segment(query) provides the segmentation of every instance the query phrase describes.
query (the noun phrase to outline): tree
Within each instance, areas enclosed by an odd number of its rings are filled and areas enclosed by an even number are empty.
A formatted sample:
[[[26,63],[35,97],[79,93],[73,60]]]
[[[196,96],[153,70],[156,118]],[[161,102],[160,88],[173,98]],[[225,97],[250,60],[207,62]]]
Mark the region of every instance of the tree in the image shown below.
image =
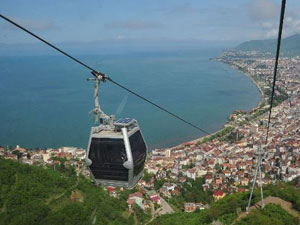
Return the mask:
[[[150,175],[146,170],[144,170],[144,174],[143,179],[147,182],[149,182],[150,181],[152,176],[151,177],[151,173]]]
[[[159,190],[163,185],[165,182],[165,180],[164,179],[160,179],[160,180],[155,179],[154,184],[154,186],[155,190]]]
[[[23,154],[23,153],[17,150],[15,150],[11,153],[17,155],[17,159],[20,160],[22,158]]]

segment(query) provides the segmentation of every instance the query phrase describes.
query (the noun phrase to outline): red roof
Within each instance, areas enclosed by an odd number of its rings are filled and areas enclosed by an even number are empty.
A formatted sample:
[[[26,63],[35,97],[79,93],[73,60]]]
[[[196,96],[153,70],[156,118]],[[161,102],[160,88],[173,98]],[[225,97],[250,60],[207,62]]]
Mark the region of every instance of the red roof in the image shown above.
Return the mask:
[[[129,198],[140,197],[138,198],[143,198],[143,194],[139,192],[135,192],[135,193],[129,195]]]
[[[189,174],[190,172],[191,174],[196,172],[196,169],[192,168],[188,170]]]
[[[207,174],[205,177],[205,179],[212,179],[212,174]]]
[[[223,173],[226,174],[230,174],[230,171],[228,170],[224,170]]]
[[[17,150],[21,152],[25,152],[26,150],[26,149],[19,147],[14,150]]]
[[[128,205],[130,205],[135,204],[135,200],[129,199],[127,201]]]
[[[214,161],[216,160],[213,159],[209,160],[208,164],[209,163],[210,164],[214,164],[216,162]]]
[[[247,190],[244,188],[238,188],[238,192],[245,192]]]
[[[158,202],[160,199],[160,197],[156,195],[155,196],[151,196],[150,199],[155,202]]]
[[[225,194],[224,191],[220,190],[217,191],[212,194],[215,196],[223,196]]]
[[[112,187],[110,186],[106,189],[110,192],[114,192],[115,191],[115,187]]]
[[[186,142],[182,144],[186,146],[191,145],[195,145],[195,142]]]

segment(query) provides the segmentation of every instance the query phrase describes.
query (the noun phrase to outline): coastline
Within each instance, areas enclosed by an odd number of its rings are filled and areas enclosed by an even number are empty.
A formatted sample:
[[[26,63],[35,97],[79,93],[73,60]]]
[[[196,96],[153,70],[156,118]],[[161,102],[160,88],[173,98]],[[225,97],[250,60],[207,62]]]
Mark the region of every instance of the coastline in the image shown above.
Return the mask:
[[[256,106],[249,110],[248,111],[248,112],[256,110],[263,102],[265,98],[265,95],[258,83],[251,75],[235,66],[229,63],[221,62],[223,61],[217,61],[231,67],[240,72],[245,76],[249,78],[250,80],[256,87],[260,93],[260,99]],[[218,130],[213,133],[188,141],[186,142],[191,142],[196,143],[200,141],[200,142],[205,138],[212,137],[210,136],[214,135],[223,130],[228,126],[225,125],[228,125],[228,119],[227,122]],[[177,148],[182,147],[185,142],[184,142],[169,148]]]
[[[251,80],[252,83],[256,86],[260,93],[260,100],[257,105],[257,106],[250,110],[249,111],[253,110],[254,109],[259,107],[263,101],[265,97],[265,95],[258,83],[251,75],[235,66],[227,63],[221,62],[222,63],[226,64],[240,72]]]

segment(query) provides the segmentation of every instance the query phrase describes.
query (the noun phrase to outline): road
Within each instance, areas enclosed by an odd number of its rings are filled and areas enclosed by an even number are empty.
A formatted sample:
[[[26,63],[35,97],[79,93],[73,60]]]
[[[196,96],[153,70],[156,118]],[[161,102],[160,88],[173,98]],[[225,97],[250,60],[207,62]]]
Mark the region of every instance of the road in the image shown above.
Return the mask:
[[[163,210],[159,211],[159,215],[168,214],[174,213],[174,211],[168,203],[161,197],[161,205],[162,209]]]
[[[159,215],[167,214],[170,213],[168,214],[174,213],[174,211],[168,203],[161,197],[160,196],[161,202],[161,208],[159,208],[155,211],[154,205],[151,201],[150,205],[151,203],[151,214],[152,218],[146,223],[146,225],[150,223]]]

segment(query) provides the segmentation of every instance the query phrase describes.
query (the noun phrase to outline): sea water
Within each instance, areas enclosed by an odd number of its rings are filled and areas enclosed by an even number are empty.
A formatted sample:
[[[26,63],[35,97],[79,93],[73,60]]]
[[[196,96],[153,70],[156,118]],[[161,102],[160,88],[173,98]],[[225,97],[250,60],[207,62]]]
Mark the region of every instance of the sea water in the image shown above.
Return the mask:
[[[106,74],[116,81],[209,132],[214,132],[223,127],[230,113],[236,109],[248,110],[256,106],[260,98],[259,92],[255,85],[245,75],[229,66],[209,59],[220,55],[221,49],[212,49],[126,52],[117,54],[87,55],[76,56],[98,70]],[[89,71],[65,57],[58,55],[50,56],[0,56],[0,146],[18,145],[30,148],[38,147],[42,148],[68,146],[86,147],[91,127],[93,123],[93,115],[88,113],[94,108],[93,87],[93,82],[85,79],[92,76]],[[137,119],[147,143],[150,149],[171,146],[203,136],[203,133],[167,114],[107,81],[100,85],[100,101],[102,109],[108,114],[115,114],[117,118],[128,117]]]

